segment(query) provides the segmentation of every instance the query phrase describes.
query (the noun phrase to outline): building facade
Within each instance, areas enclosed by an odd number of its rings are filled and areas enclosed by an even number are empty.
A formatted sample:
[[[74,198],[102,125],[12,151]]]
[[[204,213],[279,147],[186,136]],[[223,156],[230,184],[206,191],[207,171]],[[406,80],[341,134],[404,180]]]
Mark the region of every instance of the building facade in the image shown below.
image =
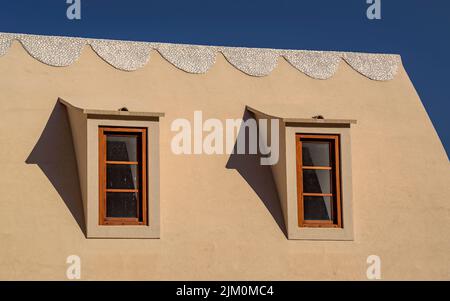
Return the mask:
[[[0,280],[66,280],[67,256],[76,255],[81,259],[81,280],[367,280],[368,256],[373,255],[380,257],[382,279],[450,279],[450,178],[449,161],[437,134],[398,56],[393,55],[221,47],[118,41],[11,34],[0,34],[0,139],[1,143],[0,202]],[[261,164],[268,155],[259,148],[257,153],[241,154],[227,151],[227,120],[239,119],[258,126],[258,141],[266,139],[266,146],[277,145],[277,161]],[[176,124],[191,124],[190,145],[180,147],[193,152],[176,152],[182,129]],[[221,124],[224,142],[221,153],[217,138],[210,154],[204,147],[212,130],[220,132]],[[235,149],[246,128],[240,126],[230,146]],[[262,121],[276,121],[277,127],[264,127]],[[121,158],[120,147],[125,147],[128,153]]]

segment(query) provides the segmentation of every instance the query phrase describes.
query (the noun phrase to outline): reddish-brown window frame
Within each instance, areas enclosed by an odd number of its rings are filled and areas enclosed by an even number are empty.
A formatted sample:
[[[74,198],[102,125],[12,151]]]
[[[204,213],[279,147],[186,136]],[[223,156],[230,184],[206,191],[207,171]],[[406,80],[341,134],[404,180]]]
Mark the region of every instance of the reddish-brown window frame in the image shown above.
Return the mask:
[[[147,153],[147,128],[113,127],[99,127],[99,225],[147,225]],[[106,156],[106,137],[105,132],[112,133],[119,133],[139,134],[141,137],[141,148],[140,152],[141,156],[141,160],[137,162],[120,162],[122,164],[139,165],[140,182],[139,189],[106,189],[106,169],[107,163],[111,164],[115,164],[119,163],[118,161],[112,162],[107,161]],[[142,209],[142,216],[140,219],[138,210],[138,217],[134,218],[114,218],[106,216],[106,193],[111,191],[120,192],[139,192],[138,208]]]
[[[339,135],[315,134],[296,134],[296,151],[297,185],[298,222],[298,227],[313,227],[336,228],[342,228],[343,224],[342,225],[341,183],[340,160],[340,139]],[[325,141],[333,143],[334,148],[330,148],[330,152],[331,167],[314,166],[303,166],[302,153],[302,139],[306,139],[309,141]],[[305,196],[329,196],[333,197],[333,220],[304,220],[303,197]],[[330,194],[318,193],[304,193],[303,188],[303,169],[324,169],[331,170],[332,176],[332,186],[333,188]],[[334,149],[334,154],[331,153]]]

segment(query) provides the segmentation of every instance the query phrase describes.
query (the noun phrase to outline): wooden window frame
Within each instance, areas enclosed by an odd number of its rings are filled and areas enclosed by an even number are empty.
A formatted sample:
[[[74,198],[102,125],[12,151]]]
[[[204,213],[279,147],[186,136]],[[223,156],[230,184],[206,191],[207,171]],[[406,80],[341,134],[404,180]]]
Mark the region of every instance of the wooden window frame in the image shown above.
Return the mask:
[[[100,126],[98,130],[99,144],[99,225],[117,225],[148,225],[147,200],[148,191],[147,184],[147,128]],[[136,162],[128,161],[107,161],[106,142],[106,136],[105,132],[114,133],[136,133],[140,134],[141,140],[140,157],[141,160]],[[106,217],[106,198],[107,192],[137,192],[139,197],[137,202],[138,210],[138,217],[134,218],[124,218]],[[138,165],[139,175],[139,185],[138,189],[107,189],[107,183],[106,174],[107,164],[119,164]],[[142,215],[140,212],[140,207],[142,210]]]
[[[318,134],[302,134],[296,133],[296,162],[297,184],[298,225],[300,227],[306,227],[339,228],[343,228],[342,210],[341,187],[340,154],[340,135]],[[307,139],[308,141],[327,142],[331,143],[335,146],[330,148],[330,156],[331,166],[303,166],[302,151],[302,139]],[[333,220],[304,220],[304,196],[332,196],[332,204]],[[332,188],[331,193],[304,193],[303,188],[303,169],[330,170],[332,175]]]

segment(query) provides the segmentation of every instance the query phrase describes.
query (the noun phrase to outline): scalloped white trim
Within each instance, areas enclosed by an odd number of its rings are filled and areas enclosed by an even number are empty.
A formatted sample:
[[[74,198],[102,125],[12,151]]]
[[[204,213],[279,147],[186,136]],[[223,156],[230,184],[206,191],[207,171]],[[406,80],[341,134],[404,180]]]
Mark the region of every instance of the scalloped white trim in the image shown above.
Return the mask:
[[[126,71],[134,71],[146,65],[150,58],[150,51],[157,50],[165,59],[178,68],[189,73],[201,74],[207,72],[215,62],[217,53],[222,53],[230,64],[241,71],[252,76],[267,76],[276,66],[280,56],[284,57],[294,68],[315,79],[328,79],[336,73],[340,62],[344,60],[356,71],[373,80],[384,81],[393,79],[398,71],[398,66],[401,62],[400,56],[391,54],[376,54],[345,52],[293,50],[283,50],[259,48],[227,47],[141,42],[80,38],[4,33],[0,33],[0,56],[6,54],[13,40],[18,40],[32,57],[51,66],[69,66],[78,59],[85,45],[90,45],[95,52],[104,60],[115,68]]]

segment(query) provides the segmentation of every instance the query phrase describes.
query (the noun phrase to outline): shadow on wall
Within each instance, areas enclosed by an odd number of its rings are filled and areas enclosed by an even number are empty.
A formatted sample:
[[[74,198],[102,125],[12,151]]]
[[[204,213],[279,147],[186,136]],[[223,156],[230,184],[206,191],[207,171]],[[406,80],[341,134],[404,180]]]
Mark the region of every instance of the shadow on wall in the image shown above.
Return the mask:
[[[261,165],[260,162],[261,155],[258,147],[258,154],[237,154],[237,140],[232,153],[226,165],[226,169],[236,169],[243,178],[258,196],[272,216],[280,229],[284,234],[287,237],[286,229],[275,182],[269,165]],[[248,110],[244,110],[243,121],[254,118]],[[241,135],[245,135],[245,128],[241,127],[238,134],[238,139],[243,138]],[[249,144],[248,146],[249,139],[246,139],[246,150],[248,150]]]
[[[85,229],[84,214],[76,161],[71,132],[70,124],[68,119],[67,110],[65,106],[59,102],[57,102],[38,141],[30,154],[26,160],[26,164],[37,164],[54,187],[75,219],[84,235],[86,235]]]

